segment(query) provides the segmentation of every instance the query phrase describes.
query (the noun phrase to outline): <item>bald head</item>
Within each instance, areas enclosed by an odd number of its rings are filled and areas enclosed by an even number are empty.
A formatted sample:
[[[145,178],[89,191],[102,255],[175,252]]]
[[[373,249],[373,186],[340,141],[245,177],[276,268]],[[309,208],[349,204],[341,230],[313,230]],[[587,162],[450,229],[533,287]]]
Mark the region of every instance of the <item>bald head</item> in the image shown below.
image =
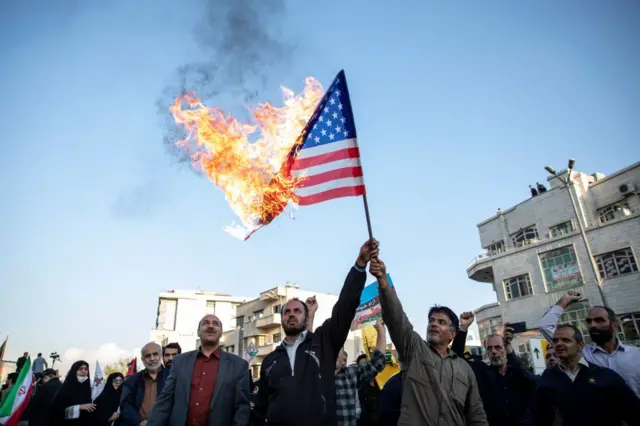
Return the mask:
[[[150,342],[145,344],[141,350],[141,356],[143,363],[145,367],[148,371],[154,372],[158,371],[161,367],[161,363],[162,351],[161,347],[158,343]]]

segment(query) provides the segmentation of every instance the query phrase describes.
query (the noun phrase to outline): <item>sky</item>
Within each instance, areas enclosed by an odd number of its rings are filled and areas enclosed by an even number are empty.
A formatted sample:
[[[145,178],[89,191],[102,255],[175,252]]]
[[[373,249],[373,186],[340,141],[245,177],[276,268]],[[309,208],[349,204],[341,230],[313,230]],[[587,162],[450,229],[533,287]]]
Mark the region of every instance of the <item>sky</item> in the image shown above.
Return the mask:
[[[306,76],[315,76],[326,87],[341,68],[346,72],[355,116],[374,233],[406,311],[418,331],[424,335],[427,308],[435,303],[449,306],[459,313],[496,301],[490,285],[467,279],[466,266],[481,250],[476,223],[529,197],[528,183],[545,182],[545,164],[562,169],[569,157],[576,157],[576,170],[609,174],[640,159],[640,25],[640,3],[633,1],[508,1],[456,2],[415,1],[377,2],[327,0],[318,2],[236,0],[230,13],[231,0],[158,0],[90,2],[73,0],[0,3],[0,125],[1,129],[0,184],[0,338],[10,335],[5,359],[15,359],[23,352],[59,352],[68,361],[82,357],[114,358],[141,348],[155,324],[158,293],[168,289],[198,289],[256,297],[261,290],[291,281],[306,289],[337,293],[368,234],[361,199],[347,198],[299,209],[294,220],[282,216],[244,243],[222,231],[236,219],[220,191],[177,160],[167,145],[166,106],[182,87],[195,86],[208,101],[244,118],[247,100],[281,102],[280,85],[301,91]]]

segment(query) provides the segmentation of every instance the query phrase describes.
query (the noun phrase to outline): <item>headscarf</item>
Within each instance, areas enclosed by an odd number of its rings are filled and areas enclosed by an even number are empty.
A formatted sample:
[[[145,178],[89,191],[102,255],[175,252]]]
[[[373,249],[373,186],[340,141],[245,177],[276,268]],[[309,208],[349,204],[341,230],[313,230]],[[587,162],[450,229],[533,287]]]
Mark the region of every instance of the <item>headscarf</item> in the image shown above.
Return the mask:
[[[71,367],[66,376],[64,382],[58,391],[55,397],[53,407],[55,417],[60,424],[65,424],[73,422],[75,424],[84,424],[88,416],[86,412],[82,412],[79,419],[64,421],[65,409],[71,406],[80,405],[92,402],[91,395],[91,391],[90,378],[88,377],[86,381],[81,384],[77,379],[77,372],[82,365],[88,367],[87,361],[76,361]]]
[[[116,378],[120,378],[124,380],[124,376],[120,372],[116,372],[109,375],[104,388],[98,397],[94,400],[94,404],[96,404],[96,409],[92,414],[91,424],[97,426],[108,425],[108,420],[114,412],[116,412],[120,404],[120,399],[122,391],[122,383],[117,391],[113,388],[113,382]]]

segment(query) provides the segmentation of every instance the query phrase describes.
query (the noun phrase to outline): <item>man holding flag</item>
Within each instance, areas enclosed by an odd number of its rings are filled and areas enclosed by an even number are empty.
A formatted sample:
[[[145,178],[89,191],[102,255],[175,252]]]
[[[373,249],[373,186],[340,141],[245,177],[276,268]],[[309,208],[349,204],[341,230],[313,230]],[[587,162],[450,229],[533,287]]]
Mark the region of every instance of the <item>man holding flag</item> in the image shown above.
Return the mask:
[[[31,359],[27,358],[13,387],[0,408],[0,424],[7,426],[17,426],[23,412],[26,408],[33,391],[33,375],[31,369]]]

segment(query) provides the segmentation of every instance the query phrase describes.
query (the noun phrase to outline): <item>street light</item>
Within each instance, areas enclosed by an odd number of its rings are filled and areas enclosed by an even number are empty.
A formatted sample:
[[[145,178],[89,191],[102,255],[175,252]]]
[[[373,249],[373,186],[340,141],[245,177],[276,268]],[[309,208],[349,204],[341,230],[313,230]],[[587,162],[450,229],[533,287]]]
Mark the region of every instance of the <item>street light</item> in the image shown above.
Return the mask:
[[[582,237],[590,262],[591,268],[596,280],[598,289],[602,300],[603,306],[608,307],[602,285],[602,281],[590,247],[584,227],[580,218],[580,214],[572,192],[570,186],[574,184],[572,177],[572,171],[575,164],[575,159],[572,158],[568,160],[568,171],[566,179],[561,178],[552,166],[545,166],[545,170],[558,179],[568,191],[574,212]]]

